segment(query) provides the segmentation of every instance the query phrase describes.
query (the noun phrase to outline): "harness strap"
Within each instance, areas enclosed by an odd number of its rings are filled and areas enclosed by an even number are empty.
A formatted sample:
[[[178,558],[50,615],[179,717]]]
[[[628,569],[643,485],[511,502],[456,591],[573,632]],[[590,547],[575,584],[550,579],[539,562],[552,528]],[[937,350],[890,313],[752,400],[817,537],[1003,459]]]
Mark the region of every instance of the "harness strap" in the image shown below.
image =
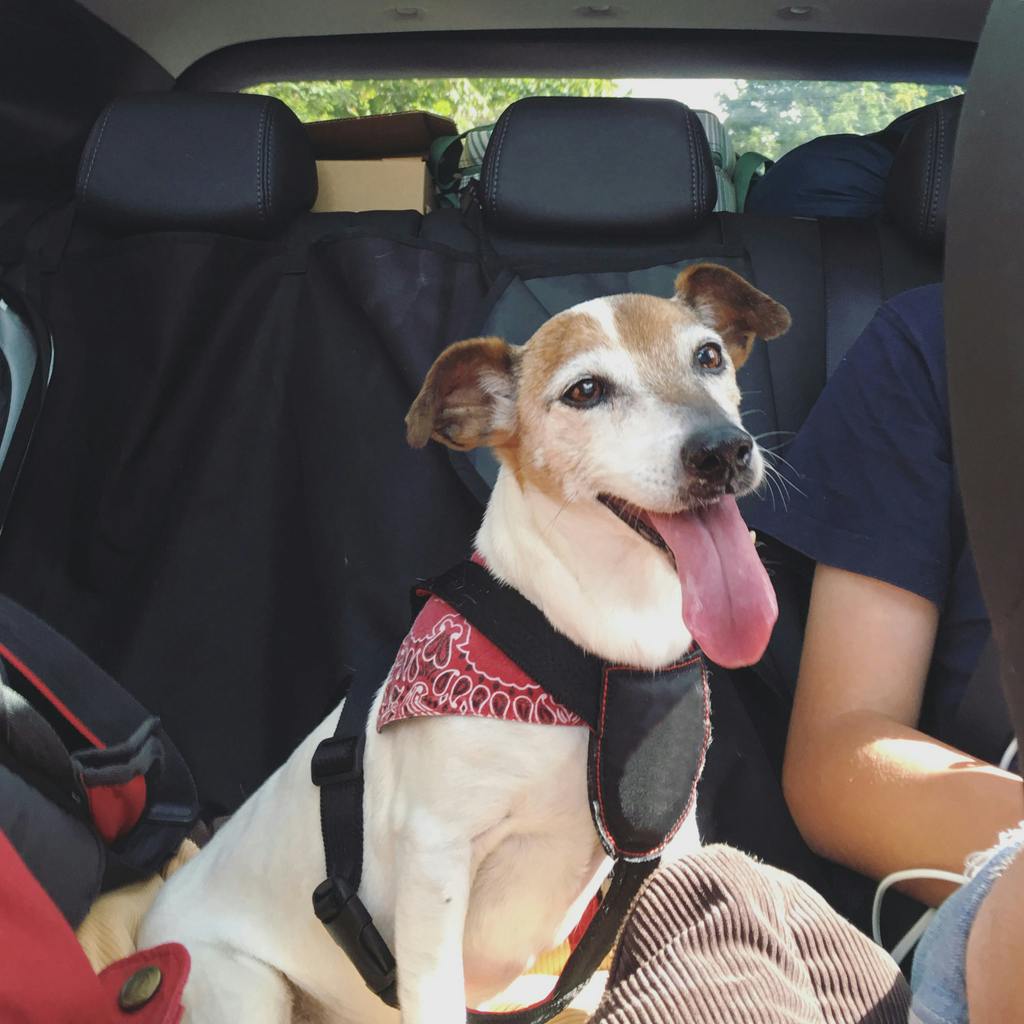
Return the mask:
[[[389,1006],[398,1007],[395,959],[358,895],[364,840],[363,796],[364,788],[363,760],[364,740],[375,691],[367,687],[350,687],[334,736],[320,742],[312,760],[312,778],[321,793],[321,823],[328,876],[313,893],[314,912],[372,990]],[[617,860],[608,890],[568,960],[551,994],[545,1000],[517,1011],[498,1013],[467,1010],[467,1024],[543,1024],[562,1011],[591,977],[614,944],[620,925],[647,877],[658,865],[657,859],[640,862]]]
[[[364,838],[364,784],[363,759],[366,729],[375,693],[373,687],[351,687],[351,677],[345,683],[347,690],[343,707],[333,736],[318,744],[311,763],[312,782],[320,788],[321,826],[328,878],[313,893],[314,912],[360,973],[369,988],[390,1006],[398,1007],[395,960],[358,896],[362,873]]]
[[[350,685],[333,737],[321,741],[311,760],[312,780],[320,788],[321,824],[328,876],[313,893],[314,912],[369,986],[388,1006],[398,1006],[395,959],[358,895],[361,880],[364,837],[364,745],[377,688]],[[412,594],[414,616],[430,596],[437,596],[459,613],[560,703],[575,713],[597,733],[602,725],[602,694],[607,701],[607,665],[552,629],[543,612],[514,590],[500,583],[480,564],[466,560],[437,578],[418,582]],[[620,926],[645,880],[659,865],[658,851],[652,850],[642,859],[616,858],[608,889],[572,952],[552,992],[544,1000],[517,1011],[497,1013],[467,1010],[468,1024],[542,1024],[562,1011],[591,977],[614,944]],[[706,718],[679,704],[699,725],[706,746]],[[704,684],[699,654],[685,663]],[[703,699],[704,685],[692,695]],[[703,762],[703,747],[695,771]]]
[[[620,927],[648,876],[658,867],[659,861],[632,862],[616,860],[609,888],[592,919],[567,961],[552,992],[542,1001],[519,1010],[493,1013],[467,1010],[467,1024],[542,1024],[561,1013],[598,969],[615,942]]]
[[[567,637],[553,629],[542,611],[515,590],[501,583],[482,565],[467,559],[440,576],[418,583],[413,593],[414,613],[431,594],[438,597],[461,615],[522,669],[531,678],[540,682],[555,700],[576,714],[592,729],[597,729],[600,718],[600,695],[602,691],[605,665],[599,658],[582,650]]]

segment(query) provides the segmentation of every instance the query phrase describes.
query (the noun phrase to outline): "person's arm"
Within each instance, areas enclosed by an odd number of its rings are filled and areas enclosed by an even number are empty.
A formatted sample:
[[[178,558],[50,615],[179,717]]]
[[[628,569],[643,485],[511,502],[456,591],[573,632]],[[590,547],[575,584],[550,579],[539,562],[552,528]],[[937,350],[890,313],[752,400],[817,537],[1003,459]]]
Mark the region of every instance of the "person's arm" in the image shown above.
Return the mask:
[[[939,618],[937,606],[916,594],[869,577],[819,564],[815,573],[807,628],[784,764],[784,788],[788,806],[806,842],[820,854],[877,879],[901,869],[928,867],[961,873],[966,855],[992,845],[999,832],[1024,817],[1021,778],[978,761],[916,730]],[[934,882],[915,882],[903,887],[914,896],[934,905],[948,895],[949,886]]]

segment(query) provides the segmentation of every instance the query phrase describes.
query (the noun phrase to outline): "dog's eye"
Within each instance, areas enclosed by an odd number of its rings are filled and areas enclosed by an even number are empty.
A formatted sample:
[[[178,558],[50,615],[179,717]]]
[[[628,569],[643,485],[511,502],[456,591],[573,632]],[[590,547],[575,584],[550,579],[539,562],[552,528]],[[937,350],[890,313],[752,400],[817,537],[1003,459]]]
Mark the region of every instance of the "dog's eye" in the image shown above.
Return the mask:
[[[695,356],[695,361],[700,368],[706,370],[716,370],[721,368],[724,361],[721,347],[717,343],[709,342],[697,349]]]
[[[606,393],[606,384],[598,378],[586,377],[576,382],[563,393],[561,400],[568,405],[579,408],[587,408],[598,404],[604,397]]]

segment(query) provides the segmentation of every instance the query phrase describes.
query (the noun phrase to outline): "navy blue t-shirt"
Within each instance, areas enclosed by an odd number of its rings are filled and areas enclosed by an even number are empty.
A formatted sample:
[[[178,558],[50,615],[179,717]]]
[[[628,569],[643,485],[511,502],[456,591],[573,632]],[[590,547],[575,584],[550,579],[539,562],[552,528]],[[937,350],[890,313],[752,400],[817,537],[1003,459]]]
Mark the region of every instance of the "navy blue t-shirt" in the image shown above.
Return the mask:
[[[838,367],[785,456],[791,466],[780,466],[790,484],[785,504],[767,497],[747,509],[750,525],[819,562],[888,582],[931,600],[942,612],[919,726],[928,733],[944,739],[989,633],[989,622],[968,544],[960,494],[953,464],[946,371],[941,285],[904,292],[883,306]]]

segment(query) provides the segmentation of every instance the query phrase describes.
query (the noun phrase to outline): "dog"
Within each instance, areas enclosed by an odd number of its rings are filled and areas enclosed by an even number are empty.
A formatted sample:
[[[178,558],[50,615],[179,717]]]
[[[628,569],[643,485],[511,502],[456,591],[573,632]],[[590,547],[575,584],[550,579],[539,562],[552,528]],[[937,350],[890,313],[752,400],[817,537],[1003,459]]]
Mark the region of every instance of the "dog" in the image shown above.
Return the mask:
[[[680,273],[672,299],[630,294],[590,300],[552,317],[520,348],[492,336],[453,343],[434,362],[406,418],[408,441],[419,448],[432,439],[462,452],[486,444],[497,454],[500,469],[475,546],[490,572],[538,607],[555,630],[604,660],[652,670],[671,664],[697,641],[711,660],[728,667],[750,664],[763,654],[776,614],[772,589],[734,501],[761,483],[765,456],[741,422],[737,374],[756,339],[782,335],[791,321],[784,307],[723,266],[699,263]],[[186,1024],[298,1024],[464,1024],[467,1010],[504,990],[539,954],[563,942],[606,877],[610,862],[595,833],[587,793],[588,729],[453,715],[413,718],[383,730],[375,729],[383,686],[365,732],[364,867],[359,894],[397,961],[399,1012],[371,992],[310,910],[310,893],[325,875],[318,794],[309,777],[313,750],[333,732],[341,709],[335,710],[161,893],[140,929],[140,947],[178,940],[192,953],[192,972],[184,994]],[[667,855],[675,857],[699,842],[692,814]]]

